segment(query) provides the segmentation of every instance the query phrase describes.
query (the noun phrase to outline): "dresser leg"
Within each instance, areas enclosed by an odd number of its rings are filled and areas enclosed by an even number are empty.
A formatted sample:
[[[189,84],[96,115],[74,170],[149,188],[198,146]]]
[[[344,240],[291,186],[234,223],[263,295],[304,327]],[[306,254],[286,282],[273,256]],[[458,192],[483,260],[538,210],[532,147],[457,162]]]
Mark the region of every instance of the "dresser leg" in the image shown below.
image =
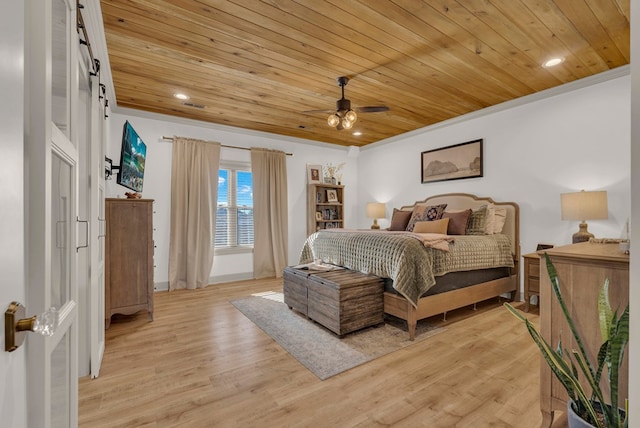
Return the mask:
[[[553,423],[554,416],[554,412],[553,410],[548,412],[546,411],[542,411],[542,415],[543,419],[542,418],[541,428],[551,428],[551,427]]]

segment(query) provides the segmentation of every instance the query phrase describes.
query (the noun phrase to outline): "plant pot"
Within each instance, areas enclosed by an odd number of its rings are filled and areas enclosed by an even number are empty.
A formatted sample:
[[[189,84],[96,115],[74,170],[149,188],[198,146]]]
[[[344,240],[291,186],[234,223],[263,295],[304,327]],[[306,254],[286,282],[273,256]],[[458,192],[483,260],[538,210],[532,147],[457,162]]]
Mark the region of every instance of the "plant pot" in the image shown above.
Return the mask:
[[[577,414],[574,410],[573,405],[573,401],[569,400],[567,404],[567,408],[568,426],[570,428],[585,428],[594,427],[592,424],[588,423]]]
[[[595,426],[582,419],[574,410],[573,401],[569,400],[567,404],[568,428],[592,428]],[[596,412],[600,411],[601,405],[598,403],[594,403],[594,407]],[[619,409],[620,414],[624,417],[625,413],[624,409]]]

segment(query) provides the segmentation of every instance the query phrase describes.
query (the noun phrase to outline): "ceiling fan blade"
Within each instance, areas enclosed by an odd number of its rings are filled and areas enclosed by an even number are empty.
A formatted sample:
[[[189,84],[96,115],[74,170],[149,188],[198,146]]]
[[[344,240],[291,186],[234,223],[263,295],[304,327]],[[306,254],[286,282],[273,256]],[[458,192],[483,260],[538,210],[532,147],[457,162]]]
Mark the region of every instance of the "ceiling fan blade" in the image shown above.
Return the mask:
[[[389,110],[389,107],[382,105],[377,106],[351,107],[351,101],[345,98],[344,89],[349,80],[349,78],[345,76],[337,77],[337,82],[341,89],[342,97],[336,101],[336,110],[307,110],[302,112],[308,114],[321,113],[330,114],[335,113],[341,117],[351,110],[362,113],[384,112]],[[339,130],[344,129],[340,122],[336,128]]]
[[[354,110],[361,113],[366,113],[381,112],[388,111],[390,107],[384,106],[364,106],[362,107],[355,107]]]
[[[322,109],[324,110],[312,110],[302,111],[302,113],[310,114],[319,113],[327,113],[325,114],[333,113],[336,111],[334,110]]]

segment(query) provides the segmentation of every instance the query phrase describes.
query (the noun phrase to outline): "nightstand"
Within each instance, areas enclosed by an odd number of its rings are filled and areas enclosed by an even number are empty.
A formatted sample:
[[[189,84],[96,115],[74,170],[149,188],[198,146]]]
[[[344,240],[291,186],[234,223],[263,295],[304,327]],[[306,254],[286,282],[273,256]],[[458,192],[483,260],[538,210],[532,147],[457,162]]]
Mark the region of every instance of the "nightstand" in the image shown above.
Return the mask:
[[[540,255],[534,252],[535,253],[531,253],[523,255],[524,261],[524,288],[525,312],[529,312],[530,300],[533,295],[537,296],[539,302],[540,290],[539,284],[540,282]]]

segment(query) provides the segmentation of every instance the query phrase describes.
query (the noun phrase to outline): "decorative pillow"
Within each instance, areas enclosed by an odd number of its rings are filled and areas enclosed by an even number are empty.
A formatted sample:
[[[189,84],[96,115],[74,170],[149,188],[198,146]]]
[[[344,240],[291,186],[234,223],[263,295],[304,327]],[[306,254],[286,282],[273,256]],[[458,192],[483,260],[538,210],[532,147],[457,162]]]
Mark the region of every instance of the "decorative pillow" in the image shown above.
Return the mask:
[[[469,221],[472,212],[471,208],[466,210],[459,211],[453,212],[444,212],[443,219],[447,218],[449,219],[447,233],[449,235],[465,235]]]
[[[497,207],[491,202],[487,207],[487,217],[485,227],[485,234],[492,234],[501,233],[505,223],[506,219],[506,207]]]
[[[407,231],[413,231],[414,226],[416,222],[421,221],[431,221],[441,219],[447,204],[442,204],[440,205],[416,205],[413,210],[411,217],[406,228]]]
[[[501,233],[504,227],[506,221],[507,213],[507,207],[495,207],[494,216],[494,227],[493,232],[494,234]]]
[[[409,221],[412,215],[412,211],[399,210],[394,208],[389,229],[391,231],[405,231]]]
[[[415,233],[430,233],[447,234],[447,229],[449,222],[449,218],[444,218],[439,220],[427,221],[420,221],[415,223],[413,231]]]
[[[495,207],[493,203],[489,203],[487,206],[487,213],[485,225],[485,234],[489,234],[487,235],[493,234],[494,227],[495,221]]]
[[[478,210],[473,210],[470,216],[469,221],[466,232],[467,235],[482,235],[486,234],[486,225],[488,213],[488,205],[484,205],[477,209]]]

